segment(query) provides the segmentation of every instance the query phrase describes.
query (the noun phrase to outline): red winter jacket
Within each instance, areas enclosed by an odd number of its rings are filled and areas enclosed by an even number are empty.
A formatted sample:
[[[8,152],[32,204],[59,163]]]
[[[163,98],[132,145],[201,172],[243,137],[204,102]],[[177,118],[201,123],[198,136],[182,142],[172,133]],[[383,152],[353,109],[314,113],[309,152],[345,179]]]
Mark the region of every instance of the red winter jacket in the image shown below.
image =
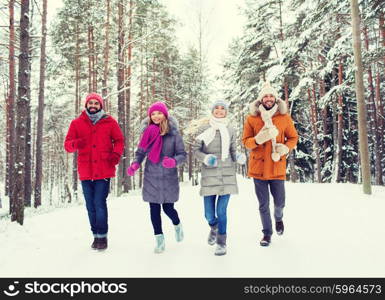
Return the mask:
[[[78,173],[80,180],[94,180],[115,177],[115,167],[114,163],[110,161],[113,151],[118,158],[122,155],[124,147],[124,138],[121,130],[115,119],[110,116],[103,116],[94,126],[84,110],[79,117],[72,121],[65,139],[64,147],[67,152],[74,152],[78,150]],[[85,146],[80,149],[77,149],[77,145],[80,140]]]

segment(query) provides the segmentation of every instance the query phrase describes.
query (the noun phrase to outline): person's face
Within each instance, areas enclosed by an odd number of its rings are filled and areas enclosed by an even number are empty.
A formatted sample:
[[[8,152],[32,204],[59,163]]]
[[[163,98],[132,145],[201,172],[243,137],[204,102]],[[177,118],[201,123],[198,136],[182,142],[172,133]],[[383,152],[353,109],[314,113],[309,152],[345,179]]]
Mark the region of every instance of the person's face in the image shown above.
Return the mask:
[[[165,119],[165,115],[162,112],[158,111],[153,111],[151,114],[151,118],[152,122],[156,123],[154,124],[159,124]]]
[[[219,118],[224,118],[226,115],[226,111],[224,107],[222,106],[215,106],[214,111],[213,109],[213,113],[214,117]]]
[[[276,98],[275,100],[275,98],[272,94],[268,94],[266,95],[262,98],[262,102],[265,107],[268,108],[272,108],[274,106]]]
[[[92,114],[97,112],[101,109],[101,105],[100,104],[97,100],[91,99],[91,100],[87,102],[87,106],[86,107],[88,111],[88,112]]]

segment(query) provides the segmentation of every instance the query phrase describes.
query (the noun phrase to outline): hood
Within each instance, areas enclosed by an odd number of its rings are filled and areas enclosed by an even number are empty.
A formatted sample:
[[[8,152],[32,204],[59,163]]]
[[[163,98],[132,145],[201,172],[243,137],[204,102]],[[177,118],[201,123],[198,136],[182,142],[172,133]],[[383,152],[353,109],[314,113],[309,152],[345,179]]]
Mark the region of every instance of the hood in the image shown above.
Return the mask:
[[[252,116],[256,116],[260,114],[259,107],[259,106],[261,103],[261,101],[260,100],[256,100],[252,102],[251,102],[249,106],[249,112]],[[285,101],[281,99],[277,99],[276,104],[277,102],[278,108],[277,113],[284,114],[286,114],[288,111],[287,106]]]

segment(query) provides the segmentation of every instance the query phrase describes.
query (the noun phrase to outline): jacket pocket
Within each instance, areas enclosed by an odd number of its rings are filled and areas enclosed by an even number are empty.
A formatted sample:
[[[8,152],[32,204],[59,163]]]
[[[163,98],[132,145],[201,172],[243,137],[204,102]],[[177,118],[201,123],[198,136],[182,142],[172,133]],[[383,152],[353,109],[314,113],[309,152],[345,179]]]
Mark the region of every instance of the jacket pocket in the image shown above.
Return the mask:
[[[264,161],[263,156],[258,153],[251,153],[250,158],[251,158],[249,162],[249,169],[251,173],[258,175],[263,175],[264,163]]]
[[[275,162],[273,168],[273,174],[275,177],[278,176],[285,176],[286,174],[286,156],[282,156],[279,161]]]
[[[80,163],[89,162],[90,160],[90,153],[88,152],[80,152],[78,155],[78,163]]]

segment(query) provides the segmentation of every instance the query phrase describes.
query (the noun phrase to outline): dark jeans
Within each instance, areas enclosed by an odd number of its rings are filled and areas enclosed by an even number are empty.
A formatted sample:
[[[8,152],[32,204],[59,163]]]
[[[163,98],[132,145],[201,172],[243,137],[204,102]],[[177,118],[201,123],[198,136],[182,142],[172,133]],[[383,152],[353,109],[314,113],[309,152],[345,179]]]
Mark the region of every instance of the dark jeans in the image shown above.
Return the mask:
[[[269,201],[269,188],[270,186],[270,191],[273,197],[274,203],[274,215],[275,221],[282,221],[283,215],[283,211],[285,204],[285,191],[284,180],[260,180],[254,178],[255,190],[259,203],[259,210],[263,228],[262,233],[263,231],[264,235],[271,236],[273,232],[272,229],[272,222],[270,214]]]
[[[91,226],[91,230],[94,236],[98,238],[106,237],[108,230],[108,216],[106,200],[109,193],[110,181],[109,177],[108,179],[94,180],[85,180],[81,181],[82,185],[83,192],[86,203],[86,207],[88,212],[89,221]]]
[[[161,205],[156,203],[149,203],[150,207],[150,211],[151,219],[155,235],[162,234],[161,213]],[[162,206],[163,210],[167,216],[171,219],[174,225],[178,225],[180,222],[177,211],[176,211],[174,207],[174,203],[163,203]]]
[[[226,234],[227,222],[227,208],[230,197],[230,193],[225,195],[219,195],[216,203],[217,195],[204,196],[204,201],[205,217],[208,222],[211,226],[218,224],[218,233],[222,235]]]

